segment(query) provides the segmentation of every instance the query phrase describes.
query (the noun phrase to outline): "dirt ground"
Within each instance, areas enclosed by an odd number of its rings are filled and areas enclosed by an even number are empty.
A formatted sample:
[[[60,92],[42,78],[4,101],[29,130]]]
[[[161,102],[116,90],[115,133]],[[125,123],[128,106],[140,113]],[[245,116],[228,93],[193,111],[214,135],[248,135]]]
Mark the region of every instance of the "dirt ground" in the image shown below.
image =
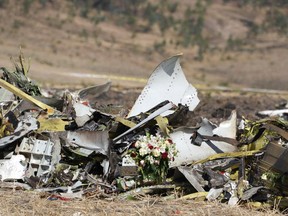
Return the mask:
[[[183,124],[191,127],[201,120],[201,117],[207,118],[213,122],[218,123],[226,119],[230,116],[232,110],[236,110],[238,118],[244,117],[251,120],[260,119],[257,115],[258,111],[275,109],[288,100],[288,92],[269,93],[269,91],[261,93],[245,92],[228,90],[224,91],[208,90],[198,90],[198,95],[200,102],[193,112],[189,112]],[[112,87],[110,91],[99,97],[95,106],[112,106],[129,110],[133,105],[139,95],[140,95],[142,88],[137,88]]]

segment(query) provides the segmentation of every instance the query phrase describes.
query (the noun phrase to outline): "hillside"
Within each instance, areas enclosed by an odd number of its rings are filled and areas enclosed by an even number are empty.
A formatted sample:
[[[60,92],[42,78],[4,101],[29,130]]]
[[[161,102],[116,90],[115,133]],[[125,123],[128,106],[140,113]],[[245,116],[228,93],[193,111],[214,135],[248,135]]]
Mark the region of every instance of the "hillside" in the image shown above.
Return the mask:
[[[81,5],[67,1],[47,1],[25,0],[21,1],[5,0],[0,2],[0,42],[1,46],[0,59],[1,66],[11,66],[10,56],[18,57],[20,46],[26,57],[31,57],[31,65],[30,76],[43,85],[88,85],[103,82],[108,79],[112,80],[115,85],[143,86],[153,69],[164,59],[178,53],[183,53],[182,64],[189,81],[194,84],[208,86],[248,87],[287,90],[287,84],[288,78],[286,70],[287,66],[288,48],[287,37],[272,31],[266,32],[255,37],[247,38],[249,30],[249,24],[262,22],[267,12],[267,7],[256,8],[250,5],[240,6],[233,1],[229,1],[225,4],[221,1],[212,1],[203,4],[197,12],[195,3],[202,1],[194,1],[184,0],[179,3],[175,1],[158,1],[158,14],[166,14],[167,19],[156,17],[155,23],[150,24],[144,16],[148,16],[144,10],[144,4],[135,9],[136,18],[125,12],[113,13],[104,9],[93,10],[92,5],[88,9]],[[190,14],[201,14],[197,18],[202,18],[201,7],[206,4],[205,10],[201,33],[188,32],[185,20],[194,19]],[[202,61],[199,61],[199,51],[202,47],[205,52]],[[163,26],[159,21],[160,18],[166,20],[168,24]],[[207,40],[209,44],[209,49],[204,47]],[[169,17],[173,17],[171,24],[167,21]],[[205,44],[199,48],[198,44]],[[191,13],[187,10],[190,6]],[[282,9],[287,13],[287,8]],[[191,43],[196,43],[195,47]]]

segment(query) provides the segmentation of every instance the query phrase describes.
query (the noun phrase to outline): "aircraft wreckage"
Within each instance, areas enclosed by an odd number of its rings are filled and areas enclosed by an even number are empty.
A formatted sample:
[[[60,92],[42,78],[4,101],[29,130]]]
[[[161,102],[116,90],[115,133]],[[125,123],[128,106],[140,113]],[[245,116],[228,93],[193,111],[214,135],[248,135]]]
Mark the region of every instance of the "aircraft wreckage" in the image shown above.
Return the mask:
[[[192,127],[177,127],[175,123],[178,119],[185,119],[185,115],[195,109],[199,102],[197,91],[186,79],[179,62],[180,54],[162,62],[153,72],[128,115],[106,113],[96,109],[94,105],[97,98],[103,92],[109,90],[111,83],[91,87],[75,92],[63,91],[61,96],[45,97],[39,87],[27,77],[28,70],[21,55],[19,65],[15,63],[15,71],[9,71],[3,67],[0,82],[0,188],[15,187],[30,190],[42,191],[68,198],[80,198],[95,192],[100,193],[104,197],[108,194],[117,194],[124,197],[128,194],[139,193],[160,193],[170,195],[177,188],[183,191],[184,199],[202,198],[210,201],[215,200],[225,201],[231,205],[248,202],[260,205],[273,205],[277,199],[285,209],[288,190],[287,172],[288,162],[287,157],[288,123],[285,117],[285,111],[264,111],[261,115],[273,114],[279,116],[269,117],[256,121],[250,121],[243,118],[238,125],[236,111],[233,111],[229,119],[217,125],[204,118],[199,125]]]

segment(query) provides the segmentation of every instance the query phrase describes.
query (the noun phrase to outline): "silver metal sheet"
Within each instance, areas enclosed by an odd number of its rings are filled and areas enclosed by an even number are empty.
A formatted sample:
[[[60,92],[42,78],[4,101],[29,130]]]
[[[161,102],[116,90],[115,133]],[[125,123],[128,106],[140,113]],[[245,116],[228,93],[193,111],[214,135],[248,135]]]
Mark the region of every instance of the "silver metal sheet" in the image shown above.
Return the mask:
[[[89,100],[90,104],[94,104],[96,102],[96,98],[100,96],[109,90],[111,86],[111,82],[110,81],[104,84],[97,85],[85,88],[86,89],[81,89],[78,94],[81,101]]]
[[[67,142],[71,144],[76,145],[83,148],[94,151],[101,154],[106,155],[108,154],[109,142],[109,138],[108,131],[78,131],[72,132],[74,131],[69,131],[67,134]]]
[[[288,109],[279,109],[277,110],[267,110],[258,112],[257,114],[263,116],[271,116],[269,117],[276,116],[282,116],[286,114],[287,116],[288,112]]]
[[[178,169],[185,177],[194,188],[199,192],[203,192],[205,191],[202,186],[199,182],[197,178],[197,176],[195,176],[193,168],[189,167],[180,167],[182,166],[178,167]]]

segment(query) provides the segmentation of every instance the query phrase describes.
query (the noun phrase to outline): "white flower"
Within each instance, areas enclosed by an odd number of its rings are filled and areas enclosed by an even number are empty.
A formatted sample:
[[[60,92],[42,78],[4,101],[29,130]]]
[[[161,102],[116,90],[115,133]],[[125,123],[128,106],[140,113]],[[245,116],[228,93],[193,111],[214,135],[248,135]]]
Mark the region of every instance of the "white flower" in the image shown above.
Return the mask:
[[[139,151],[140,156],[143,156],[149,153],[148,151],[149,150],[145,148],[141,148]]]
[[[161,146],[159,149],[161,153],[167,152],[166,151],[166,147],[165,146]]]
[[[150,155],[146,157],[146,161],[150,164],[154,164],[155,161],[153,157],[154,156],[150,156]]]
[[[159,157],[160,155],[160,150],[156,148],[152,150],[152,153],[154,157]]]
[[[171,145],[169,144],[171,143],[167,140],[165,140],[164,144],[167,146]]]
[[[160,161],[159,160],[155,160],[155,164],[158,165],[160,164]]]
[[[145,161],[143,160],[141,160],[140,163],[141,166],[145,166]]]
[[[138,148],[140,147],[139,141],[138,140],[135,144],[135,147]]]
[[[147,148],[147,142],[140,142],[139,146],[140,144],[140,148]]]

